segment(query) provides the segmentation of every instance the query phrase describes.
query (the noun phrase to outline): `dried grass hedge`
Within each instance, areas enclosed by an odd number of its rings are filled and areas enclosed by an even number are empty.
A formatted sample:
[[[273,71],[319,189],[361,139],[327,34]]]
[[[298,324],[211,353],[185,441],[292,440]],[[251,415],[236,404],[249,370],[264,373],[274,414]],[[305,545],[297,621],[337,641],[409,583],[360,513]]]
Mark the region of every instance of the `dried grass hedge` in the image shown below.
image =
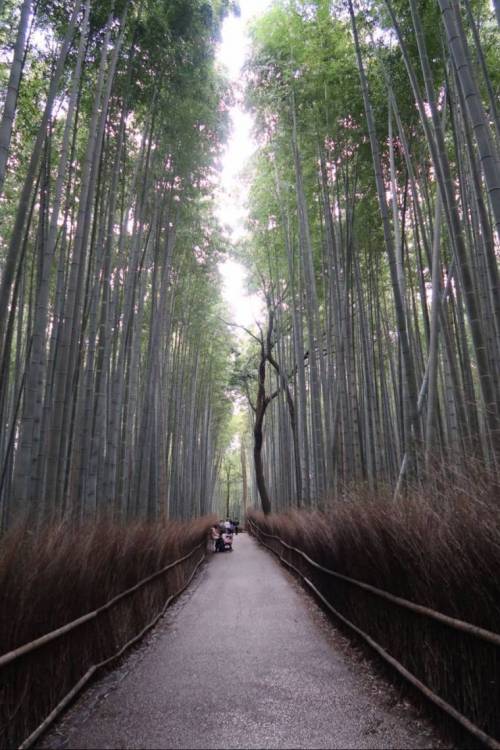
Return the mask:
[[[205,518],[189,522],[137,523],[125,526],[104,522],[74,529],[61,525],[42,530],[35,536],[21,529],[11,532],[0,541],[0,654],[4,654],[49,632],[97,608],[149,575],[188,553],[205,539],[213,519]],[[31,733],[92,665],[114,654],[160,612],[167,598],[181,588],[193,570],[195,561],[192,557],[124,599],[104,614],[32,653],[27,654],[0,670],[0,747],[15,748]]]
[[[322,566],[419,604],[494,632],[500,633],[500,491],[495,479],[473,471],[469,473],[448,471],[446,477],[439,477],[432,489],[417,491],[395,503],[389,493],[380,492],[375,496],[365,490],[353,490],[323,512],[293,512],[282,515],[251,514],[251,518],[259,528],[302,550]],[[500,740],[500,648],[409,611],[367,592],[318,571],[307,565],[307,575],[334,607],[369,635],[424,683],[488,734]]]

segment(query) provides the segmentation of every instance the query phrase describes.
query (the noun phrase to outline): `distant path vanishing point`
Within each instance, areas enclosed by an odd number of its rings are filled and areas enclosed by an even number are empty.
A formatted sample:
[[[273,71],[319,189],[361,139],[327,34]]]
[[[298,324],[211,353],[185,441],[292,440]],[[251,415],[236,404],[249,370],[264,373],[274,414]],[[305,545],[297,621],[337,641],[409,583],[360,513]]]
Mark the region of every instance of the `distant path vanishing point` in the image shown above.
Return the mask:
[[[90,688],[38,747],[51,748],[424,748],[444,747],[427,723],[417,719],[414,711],[394,700],[394,691],[373,674],[370,667],[352,658],[352,649],[295,581],[247,534],[236,536],[233,553],[216,554],[147,640],[123,665]]]

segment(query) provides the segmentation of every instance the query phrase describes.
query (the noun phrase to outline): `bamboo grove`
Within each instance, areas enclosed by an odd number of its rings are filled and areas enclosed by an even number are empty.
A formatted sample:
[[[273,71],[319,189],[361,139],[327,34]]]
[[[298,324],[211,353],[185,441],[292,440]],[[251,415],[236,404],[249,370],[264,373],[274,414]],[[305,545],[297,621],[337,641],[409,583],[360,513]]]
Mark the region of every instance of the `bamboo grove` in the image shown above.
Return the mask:
[[[239,353],[222,302],[217,264],[229,249],[227,234],[215,218],[214,195],[233,93],[214,62],[222,19],[238,8],[228,0],[3,0],[0,4],[0,525],[3,530],[18,522],[72,521],[196,516],[230,504],[230,488],[239,484],[245,508],[250,480],[252,496],[266,511],[323,504],[354,483],[403,495],[407,486],[429,481],[437,467],[483,466],[485,472],[497,472],[500,435],[500,306],[498,260],[500,223],[499,16],[485,0],[276,0],[253,26],[250,56],[245,69],[245,104],[255,118],[259,145],[247,174],[250,190],[247,235],[231,251],[248,267],[253,288],[264,301],[265,314]],[[231,437],[231,401],[247,397],[253,439],[253,472],[247,455],[250,440],[240,429],[239,447],[222,454]]]
[[[494,472],[498,460],[500,404],[499,388],[500,302],[498,272],[500,181],[498,99],[500,62],[498,22],[488,3],[469,0],[345,0],[282,0],[254,25],[251,57],[246,68],[246,98],[257,122],[260,147],[250,171],[250,214],[247,237],[238,252],[252,270],[254,286],[266,298],[267,320],[250,339],[249,350],[241,354],[235,377],[248,397],[253,420],[256,485],[264,511],[320,504],[338,495],[354,482],[372,489],[391,487],[396,497],[411,483],[429,481],[437,467],[458,467],[471,460]]]
[[[103,516],[121,521],[136,518],[189,517],[210,512],[220,451],[218,435],[230,407],[224,393],[228,336],[219,318],[221,302],[216,264],[224,245],[212,208],[214,173],[226,132],[230,91],[213,63],[219,30],[230,3],[195,0],[75,0],[69,3],[58,0],[1,2],[2,88],[0,138],[1,285],[0,290],[0,510],[3,529],[22,519],[31,525],[65,519],[75,523]]]

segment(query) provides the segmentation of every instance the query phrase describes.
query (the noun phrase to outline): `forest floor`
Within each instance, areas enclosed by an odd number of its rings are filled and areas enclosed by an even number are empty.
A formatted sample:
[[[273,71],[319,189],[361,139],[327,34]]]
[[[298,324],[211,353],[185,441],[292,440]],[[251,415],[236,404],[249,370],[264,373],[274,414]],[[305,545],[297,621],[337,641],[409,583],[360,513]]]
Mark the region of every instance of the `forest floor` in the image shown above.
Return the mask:
[[[235,537],[234,552],[214,555],[189,589],[168,612],[158,627],[122,665],[89,688],[38,747],[43,748],[258,748],[442,748],[446,746],[429,723],[417,715],[417,711],[397,694],[335,629],[315,603],[281,567],[246,534]]]

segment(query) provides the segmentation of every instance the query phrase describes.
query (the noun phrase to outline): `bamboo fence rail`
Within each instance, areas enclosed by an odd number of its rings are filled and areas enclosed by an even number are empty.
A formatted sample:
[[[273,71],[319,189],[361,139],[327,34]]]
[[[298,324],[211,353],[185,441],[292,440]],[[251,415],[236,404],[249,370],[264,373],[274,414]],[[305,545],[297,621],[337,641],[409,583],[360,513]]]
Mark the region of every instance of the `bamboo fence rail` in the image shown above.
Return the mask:
[[[388,592],[326,568],[315,561],[301,550],[289,544],[277,536],[263,531],[249,518],[248,523],[251,530],[260,543],[276,555],[280,561],[301,578],[332,614],[357,634],[406,680],[416,688],[428,699],[491,750],[500,750],[500,742],[486,733],[451,705],[434,692],[391,655],[367,633],[349,620],[329,602],[324,595],[301,570],[272,546],[263,541],[262,537],[277,541],[283,548],[297,555],[311,567],[355,587],[369,592],[398,606],[421,616],[437,621],[446,626],[497,646],[500,646],[500,635],[458,619],[451,617],[432,609],[393,595]]]
[[[65,708],[99,670],[117,659],[129,648],[141,639],[158,621],[164,614],[171,602],[176,598],[187,588],[204,559],[206,542],[202,541],[187,554],[170,563],[159,570],[143,579],[133,586],[117,595],[100,607],[34,640],[8,652],[0,656],[0,670],[13,662],[75,630],[83,624],[96,619],[119,602],[160,577],[173,568],[193,557],[197,551],[201,550],[201,554],[189,576],[178,591],[168,597],[162,609],[140,632],[130,639],[113,655],[91,666],[75,685],[58,703],[43,721],[19,746],[19,750],[27,750],[47,729],[61,713]]]

